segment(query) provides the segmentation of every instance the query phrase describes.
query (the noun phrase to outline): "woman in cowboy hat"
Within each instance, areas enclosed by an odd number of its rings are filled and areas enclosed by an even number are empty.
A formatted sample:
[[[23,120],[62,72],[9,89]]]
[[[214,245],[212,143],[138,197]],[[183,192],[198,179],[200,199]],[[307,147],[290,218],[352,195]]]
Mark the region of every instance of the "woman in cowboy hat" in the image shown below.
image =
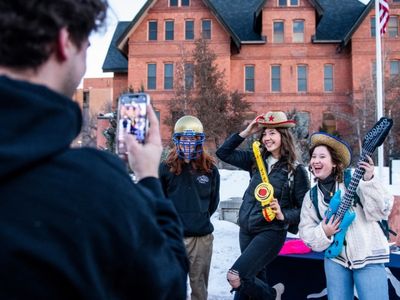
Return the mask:
[[[280,299],[285,287],[280,283],[271,288],[266,282],[266,266],[276,258],[285,241],[289,225],[295,225],[299,223],[300,209],[304,196],[309,188],[309,181],[304,166],[298,163],[295,151],[294,140],[288,128],[295,127],[295,121],[287,119],[285,112],[269,112],[256,118],[241,132],[233,135],[226,140],[216,153],[221,160],[249,172],[251,177],[249,185],[244,195],[242,204],[239,213],[239,221],[240,231],[239,236],[241,255],[236,261],[228,272],[227,279],[235,292],[235,299]],[[260,149],[253,151],[235,149],[246,139],[252,136],[259,132]],[[269,204],[265,205],[258,197],[267,193],[261,188],[265,178],[264,173],[273,188],[273,198]],[[269,208],[274,213],[271,219],[266,212]],[[259,164],[265,168],[265,173],[260,169]],[[255,162],[258,156],[259,163]]]
[[[377,221],[388,218],[394,200],[386,191],[374,175],[374,166],[372,158],[367,155],[367,162],[359,162],[359,168],[364,170],[365,172],[357,188],[354,204],[348,209],[357,215],[345,234],[345,242],[338,256],[331,258],[325,257],[324,263],[327,282],[328,300],[341,300],[354,299],[354,284],[356,288],[359,299],[389,299],[387,277],[384,264],[389,261],[389,248],[387,239]],[[316,180],[316,185],[305,197],[301,212],[301,221],[299,227],[300,238],[315,251],[323,251],[331,246],[334,235],[339,232],[340,217],[335,220],[333,215],[329,220],[324,216],[330,202],[336,191],[340,190],[342,197],[345,193],[347,180],[345,169],[351,164],[351,151],[349,145],[344,141],[321,131],[311,136],[310,159],[310,169]]]

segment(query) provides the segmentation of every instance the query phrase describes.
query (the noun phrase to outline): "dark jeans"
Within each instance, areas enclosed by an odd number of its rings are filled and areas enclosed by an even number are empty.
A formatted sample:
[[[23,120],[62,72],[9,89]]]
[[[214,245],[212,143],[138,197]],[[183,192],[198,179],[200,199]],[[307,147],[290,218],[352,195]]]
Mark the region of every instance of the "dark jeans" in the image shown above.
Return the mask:
[[[266,279],[267,273],[266,268],[277,256],[285,241],[286,235],[286,230],[277,231],[269,230],[254,234],[249,233],[241,228],[239,234],[239,241],[242,254],[236,261],[231,269],[238,271],[241,282],[240,286],[236,291],[234,300],[245,300],[249,299],[256,300],[258,299],[263,300],[275,299],[276,295],[276,291],[266,283]]]

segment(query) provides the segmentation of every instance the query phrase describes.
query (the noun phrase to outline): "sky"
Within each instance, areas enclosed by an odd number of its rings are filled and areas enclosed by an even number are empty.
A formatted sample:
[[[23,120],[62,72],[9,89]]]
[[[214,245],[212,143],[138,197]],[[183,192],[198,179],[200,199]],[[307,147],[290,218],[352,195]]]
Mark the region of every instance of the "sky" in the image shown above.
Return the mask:
[[[90,38],[91,45],[88,50],[87,55],[87,69],[84,78],[99,77],[112,77],[113,73],[102,73],[102,67],[110,42],[118,21],[131,21],[139,11],[146,1],[147,0],[109,0],[109,4],[110,8],[108,12],[106,31],[101,31],[97,33],[93,33]]]

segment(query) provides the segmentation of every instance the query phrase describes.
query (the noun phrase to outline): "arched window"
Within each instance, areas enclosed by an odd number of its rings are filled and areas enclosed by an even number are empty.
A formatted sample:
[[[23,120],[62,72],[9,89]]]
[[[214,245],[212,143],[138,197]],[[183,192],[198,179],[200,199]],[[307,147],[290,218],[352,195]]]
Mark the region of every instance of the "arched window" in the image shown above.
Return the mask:
[[[323,118],[322,122],[323,124],[322,129],[328,133],[333,134],[336,130],[336,120],[335,115],[329,112],[325,112],[324,114],[323,112]]]

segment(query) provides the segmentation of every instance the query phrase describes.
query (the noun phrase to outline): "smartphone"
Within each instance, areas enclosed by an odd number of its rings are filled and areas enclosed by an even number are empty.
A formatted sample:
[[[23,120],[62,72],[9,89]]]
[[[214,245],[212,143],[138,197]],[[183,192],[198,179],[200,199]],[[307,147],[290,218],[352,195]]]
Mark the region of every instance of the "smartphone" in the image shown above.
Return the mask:
[[[126,133],[134,135],[139,143],[144,143],[148,128],[149,124],[147,116],[147,105],[150,104],[150,96],[145,93],[124,93],[119,98],[118,104],[117,127],[117,135],[118,141],[116,144],[117,149],[116,150],[118,154],[125,149],[121,149],[123,142],[123,138]]]

